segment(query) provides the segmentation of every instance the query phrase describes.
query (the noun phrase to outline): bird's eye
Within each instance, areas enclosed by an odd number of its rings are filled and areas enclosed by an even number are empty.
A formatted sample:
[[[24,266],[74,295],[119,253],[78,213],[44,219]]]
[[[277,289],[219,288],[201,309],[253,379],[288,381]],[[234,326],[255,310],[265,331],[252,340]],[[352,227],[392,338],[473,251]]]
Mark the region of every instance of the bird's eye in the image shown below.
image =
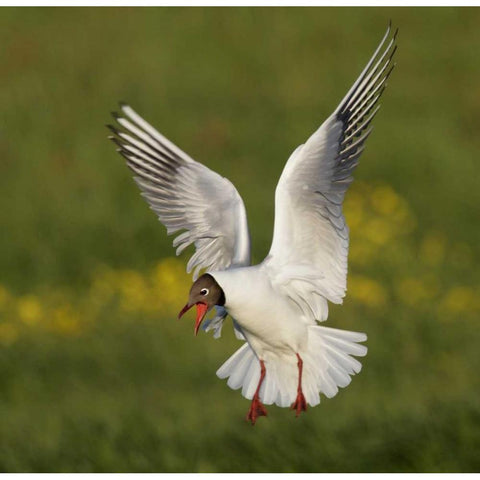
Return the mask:
[[[200,294],[204,296],[208,295],[209,291],[209,289],[205,288],[203,288],[200,292]]]

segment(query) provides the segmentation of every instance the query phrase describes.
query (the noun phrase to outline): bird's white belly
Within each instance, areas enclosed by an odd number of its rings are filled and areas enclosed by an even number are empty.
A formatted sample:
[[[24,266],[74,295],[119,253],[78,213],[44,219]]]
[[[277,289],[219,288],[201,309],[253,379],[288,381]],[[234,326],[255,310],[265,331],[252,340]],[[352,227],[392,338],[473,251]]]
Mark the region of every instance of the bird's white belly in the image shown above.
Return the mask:
[[[257,267],[248,267],[229,271],[212,273],[224,291],[226,300],[225,307],[230,315],[235,319],[240,326],[247,340],[259,357],[265,356],[266,352],[276,354],[289,353],[293,354],[299,351],[307,340],[307,324],[302,318],[302,312],[284,296],[273,290],[268,280]]]

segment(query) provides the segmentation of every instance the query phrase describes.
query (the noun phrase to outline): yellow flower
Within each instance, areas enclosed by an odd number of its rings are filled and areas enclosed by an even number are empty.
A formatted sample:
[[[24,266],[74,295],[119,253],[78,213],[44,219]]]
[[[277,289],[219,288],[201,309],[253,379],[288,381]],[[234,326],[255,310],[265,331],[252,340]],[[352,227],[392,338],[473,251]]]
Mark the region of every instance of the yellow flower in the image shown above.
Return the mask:
[[[145,280],[141,274],[132,270],[124,270],[117,273],[117,285],[121,298],[121,307],[128,311],[141,311],[148,305],[147,290],[147,286]]]
[[[374,245],[380,246],[384,245],[392,238],[394,231],[389,223],[383,219],[374,217],[369,220],[365,226],[364,233],[367,239],[371,241]]]
[[[353,299],[369,307],[380,307],[385,305],[387,297],[385,289],[377,282],[367,277],[358,275],[350,275],[348,282],[348,293]]]
[[[362,265],[369,263],[380,251],[385,256],[385,251],[378,248],[389,248],[400,245],[401,237],[410,232],[415,224],[414,219],[406,202],[388,185],[384,184],[374,187],[361,183],[357,188],[353,187],[353,191],[347,195],[345,203],[345,214],[348,224],[351,228],[352,246],[351,257],[352,261]],[[360,245],[361,240],[364,244]]]
[[[400,198],[389,185],[381,185],[374,189],[371,195],[371,202],[374,209],[379,213],[383,215],[390,215],[399,207],[400,203]]]
[[[158,308],[162,307],[162,311],[168,311],[169,314],[174,313],[184,304],[187,297],[190,286],[189,277],[186,275],[184,263],[175,258],[166,258],[157,264],[153,270],[151,276],[151,298],[152,304]],[[163,303],[160,305],[160,298]]]
[[[435,233],[428,233],[424,238],[421,244],[420,249],[420,254],[423,261],[429,265],[434,266],[438,265],[442,263],[445,257],[446,247],[447,244],[445,236],[443,234]]]
[[[416,221],[409,208],[407,204],[404,200],[400,198],[399,204],[395,210],[389,217],[391,222],[392,222],[396,225],[399,232],[405,235],[413,230],[416,225]]]
[[[359,230],[365,217],[365,205],[364,198],[360,194],[355,191],[352,191],[347,194],[344,207],[345,216],[348,225],[351,231],[355,231],[358,227]]]
[[[51,325],[54,331],[61,333],[70,335],[79,333],[80,329],[80,320],[78,315],[74,309],[72,305],[66,303],[60,305],[55,308],[52,314],[52,323]]]
[[[17,310],[20,320],[29,325],[33,325],[37,323],[41,319],[42,315],[42,306],[36,296],[32,295],[28,295],[20,298],[17,303]]]
[[[480,293],[471,287],[465,286],[456,286],[451,288],[444,298],[441,304],[441,310],[445,310],[446,312],[454,314],[463,313],[472,313],[479,309],[478,294]]]

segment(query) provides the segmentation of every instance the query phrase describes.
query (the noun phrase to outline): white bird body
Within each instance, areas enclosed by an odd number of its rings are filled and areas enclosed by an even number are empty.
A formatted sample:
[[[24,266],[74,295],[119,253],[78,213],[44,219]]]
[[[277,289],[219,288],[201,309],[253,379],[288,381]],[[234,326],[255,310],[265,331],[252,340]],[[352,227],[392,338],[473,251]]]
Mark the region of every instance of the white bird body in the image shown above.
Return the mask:
[[[331,398],[338,392],[337,386],[346,386],[350,381],[350,375],[360,371],[361,365],[358,361],[348,355],[353,353],[358,356],[366,355],[366,347],[354,343],[366,340],[366,334],[334,329],[319,326],[304,314],[301,308],[286,296],[278,294],[267,265],[263,261],[260,265],[210,273],[221,286],[225,294],[225,307],[230,315],[234,318],[246,340],[247,344],[238,351],[241,355],[232,357],[218,370],[217,375],[221,378],[229,378],[228,385],[234,389],[242,387],[242,393],[248,400],[252,398],[260,377],[259,358],[264,361],[268,373],[260,391],[260,397],[265,404],[275,403],[282,407],[290,406],[295,399],[298,378],[296,353],[300,355],[304,362],[303,389],[307,402],[313,406],[320,402],[319,391]]]
[[[266,267],[263,263],[255,266],[237,268],[218,272],[209,272],[222,287],[226,297],[225,307],[241,328],[242,332],[253,349],[260,358],[264,358],[266,352],[271,351],[297,351],[305,343],[307,336],[307,319],[303,317],[301,310],[286,297],[277,293],[272,284]]]
[[[298,413],[320,402],[320,392],[329,398],[350,383],[352,375],[360,371],[362,365],[352,356],[364,356],[368,349],[358,343],[366,340],[366,334],[319,326],[328,316],[328,302],[342,303],[346,288],[349,234],[342,210],[344,195],[353,179],[352,175],[371,129],[370,124],[379,107],[378,102],[393,66],[396,34],[387,42],[391,27],[356,81],[333,113],[309,139],[292,153],[279,180],[275,195],[275,220],[272,244],[268,256],[258,265],[250,266],[250,239],[244,203],[232,183],[191,158],[126,105],[122,105],[123,118],[115,113],[115,118],[125,131],[110,127],[115,134],[112,138],[134,173],[142,194],[171,234],[184,229],[173,242],[179,254],[192,243],[197,250],[188,262],[187,271],[193,271],[194,283],[190,293],[193,303],[186,305],[180,314],[197,304],[196,332],[208,308],[217,305],[217,317],[204,322],[204,331],[213,330],[218,338],[227,313],[232,317],[236,335],[246,343],[216,371],[219,378],[228,378],[228,385],[234,389],[242,388],[242,394],[253,401],[247,418],[255,423],[256,417],[267,414],[262,403],[294,407]],[[217,296],[210,306],[210,290]],[[209,272],[198,279],[201,270]]]

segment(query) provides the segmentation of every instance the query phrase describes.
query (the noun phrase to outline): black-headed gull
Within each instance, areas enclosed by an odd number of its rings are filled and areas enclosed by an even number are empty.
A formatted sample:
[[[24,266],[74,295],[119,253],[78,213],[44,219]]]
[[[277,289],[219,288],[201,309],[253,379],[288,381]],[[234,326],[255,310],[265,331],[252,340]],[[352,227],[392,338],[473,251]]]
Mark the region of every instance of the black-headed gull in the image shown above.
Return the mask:
[[[372,130],[371,122],[379,108],[379,100],[393,67],[396,34],[389,27],[369,62],[334,112],[309,139],[292,153],[276,186],[274,234],[270,252],[259,265],[250,266],[250,241],[245,208],[242,199],[231,182],[194,160],[156,130],[127,105],[121,104],[122,115],[113,114],[121,129],[109,126],[115,135],[111,137],[133,171],[143,195],[170,234],[183,230],[173,241],[177,255],[193,242],[196,251],[188,262],[187,271],[195,277],[188,300],[179,317],[195,304],[197,310],[195,335],[207,313],[215,306],[216,316],[202,325],[206,331],[213,329],[217,338],[227,314],[231,316],[236,336],[246,342],[216,371],[219,378],[228,378],[228,385],[233,389],[242,388],[242,394],[252,401],[246,418],[254,424],[259,416],[267,414],[264,404],[276,404],[282,407],[291,406],[297,414],[320,402],[320,392],[330,398],[350,383],[352,375],[361,371],[361,363],[352,356],[364,356],[368,348],[358,343],[367,340],[366,334],[319,326],[328,316],[328,301],[339,305],[346,293],[347,264],[349,233],[342,211],[343,200],[366,140]]]

